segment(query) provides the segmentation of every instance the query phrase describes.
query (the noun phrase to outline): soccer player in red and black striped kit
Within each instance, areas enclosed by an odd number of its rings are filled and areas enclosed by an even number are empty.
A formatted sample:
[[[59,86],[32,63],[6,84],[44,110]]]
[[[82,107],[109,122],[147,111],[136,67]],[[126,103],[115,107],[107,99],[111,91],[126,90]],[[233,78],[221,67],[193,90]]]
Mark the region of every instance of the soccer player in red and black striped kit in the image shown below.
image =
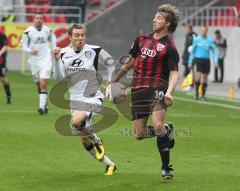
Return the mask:
[[[7,104],[10,104],[11,102],[11,95],[10,86],[8,81],[5,75],[6,75],[6,64],[7,48],[7,38],[5,34],[1,33],[1,30],[0,32],[0,80],[2,83],[4,87],[5,92],[7,97]]]
[[[153,21],[153,33],[144,35],[137,37],[130,50],[130,55],[120,70],[107,84],[118,81],[126,72],[132,68],[134,69],[133,79],[131,87],[132,105],[132,117],[135,136],[137,140],[157,136],[157,146],[161,156],[162,164],[162,176],[165,180],[173,178],[172,171],[171,165],[169,165],[170,151],[174,146],[173,129],[173,125],[170,123],[164,124],[164,120],[168,106],[173,105],[173,100],[172,93],[178,81],[178,69],[179,55],[172,39],[167,35],[174,32],[177,26],[179,16],[179,12],[177,8],[169,4],[159,6]],[[153,126],[147,125],[147,122],[150,115],[152,115]]]

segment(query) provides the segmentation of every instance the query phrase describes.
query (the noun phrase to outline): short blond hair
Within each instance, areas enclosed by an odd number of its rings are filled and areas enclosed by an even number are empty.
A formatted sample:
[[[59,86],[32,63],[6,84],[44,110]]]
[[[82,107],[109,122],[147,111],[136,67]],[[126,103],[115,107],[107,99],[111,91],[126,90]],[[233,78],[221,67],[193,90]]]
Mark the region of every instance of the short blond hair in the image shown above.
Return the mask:
[[[178,24],[179,16],[179,10],[174,6],[170,4],[166,4],[159,6],[157,10],[157,12],[163,13],[166,15],[164,16],[167,22],[170,22],[170,27],[169,25],[168,31],[171,33],[175,32],[176,29]]]

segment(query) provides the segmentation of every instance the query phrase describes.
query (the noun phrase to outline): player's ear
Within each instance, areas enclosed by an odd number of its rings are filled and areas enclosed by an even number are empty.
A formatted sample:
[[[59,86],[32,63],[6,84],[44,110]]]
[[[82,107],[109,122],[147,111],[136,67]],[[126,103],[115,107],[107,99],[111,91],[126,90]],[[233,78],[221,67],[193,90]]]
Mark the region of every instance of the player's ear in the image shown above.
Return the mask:
[[[72,40],[72,36],[70,34],[68,35],[70,42]]]
[[[168,22],[166,24],[169,28],[171,24],[172,23]]]

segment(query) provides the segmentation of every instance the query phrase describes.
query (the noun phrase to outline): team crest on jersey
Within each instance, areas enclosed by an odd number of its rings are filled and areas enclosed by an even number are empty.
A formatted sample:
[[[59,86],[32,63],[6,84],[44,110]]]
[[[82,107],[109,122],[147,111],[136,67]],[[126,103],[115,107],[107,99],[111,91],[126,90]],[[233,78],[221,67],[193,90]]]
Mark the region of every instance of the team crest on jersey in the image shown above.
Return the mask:
[[[90,59],[92,56],[92,52],[90,51],[86,51],[85,53],[85,57],[88,59]]]
[[[162,51],[163,50],[165,46],[163,44],[159,43],[157,46],[157,51]]]

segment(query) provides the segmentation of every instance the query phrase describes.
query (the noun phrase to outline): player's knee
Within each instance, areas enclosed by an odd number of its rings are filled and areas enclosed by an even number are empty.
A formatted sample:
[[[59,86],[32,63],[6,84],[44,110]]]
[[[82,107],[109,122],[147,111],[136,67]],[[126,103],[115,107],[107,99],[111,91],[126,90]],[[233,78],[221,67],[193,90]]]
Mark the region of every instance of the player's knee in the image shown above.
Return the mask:
[[[73,117],[71,120],[71,125],[75,127],[75,128],[79,127],[81,123],[80,124],[79,120]]]

